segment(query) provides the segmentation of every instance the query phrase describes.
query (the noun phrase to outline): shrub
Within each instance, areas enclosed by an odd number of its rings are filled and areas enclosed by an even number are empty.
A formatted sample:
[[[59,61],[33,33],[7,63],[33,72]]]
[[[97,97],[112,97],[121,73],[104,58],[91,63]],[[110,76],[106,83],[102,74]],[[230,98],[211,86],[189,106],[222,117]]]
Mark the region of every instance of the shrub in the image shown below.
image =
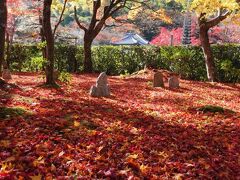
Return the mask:
[[[31,46],[18,44],[14,44],[12,48],[11,49],[10,57],[9,58],[10,64],[10,68],[14,71],[24,71],[22,70],[30,71],[29,61],[31,61],[31,58],[36,57],[40,57],[40,53],[36,46]],[[24,64],[27,63],[27,64],[24,68]]]
[[[196,80],[206,80],[206,73],[203,56],[201,49],[198,47],[193,47],[175,46],[177,47],[171,46],[173,47],[162,47],[161,50],[161,55],[162,53],[161,59],[163,59],[163,62],[166,62],[164,69],[167,69],[179,74],[182,78]]]
[[[130,74],[144,68],[146,66],[153,68],[159,68],[169,70],[179,74],[182,78],[194,80],[207,80],[206,71],[202,50],[200,47],[192,46],[187,47],[183,46],[163,46],[159,47],[155,46],[92,46],[92,53],[94,72],[102,72],[104,71],[111,75]],[[222,82],[240,82],[240,45],[213,45],[212,50],[215,58],[215,62],[219,80]],[[15,71],[37,71],[42,69],[44,65],[44,61],[41,57],[41,50],[36,46],[17,45],[15,45],[11,54],[11,68]],[[83,46],[64,45],[60,44],[55,46],[55,68],[60,72],[81,72],[83,69]]]
[[[36,57],[31,57],[31,59],[27,61],[25,61],[25,63],[23,65],[23,71],[27,71],[36,72],[41,71],[43,70],[46,63],[46,59],[42,58],[44,57],[34,56]]]
[[[76,46],[68,45],[57,45],[55,48],[55,68],[59,71],[75,72],[79,71],[80,66],[80,62],[78,61],[77,60],[76,56],[78,48]]]
[[[67,72],[60,72],[59,77],[58,75],[58,80],[62,82],[67,84],[70,83],[71,79],[71,74]]]
[[[213,54],[214,52],[215,61],[217,69],[218,77],[221,82],[240,82],[240,46],[238,45],[228,44],[230,45],[221,45],[213,46]]]

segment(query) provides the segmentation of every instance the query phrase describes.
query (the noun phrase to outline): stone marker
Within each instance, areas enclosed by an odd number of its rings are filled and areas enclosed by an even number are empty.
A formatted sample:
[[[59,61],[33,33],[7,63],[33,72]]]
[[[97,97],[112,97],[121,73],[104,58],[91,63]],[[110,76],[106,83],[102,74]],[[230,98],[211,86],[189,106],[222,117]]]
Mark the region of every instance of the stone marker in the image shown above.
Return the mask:
[[[106,97],[110,96],[110,92],[107,79],[107,76],[105,72],[102,72],[97,79],[96,85],[93,85],[90,90],[90,96],[97,97]]]
[[[154,72],[153,86],[154,87],[164,87],[164,85],[163,76],[161,72],[156,72],[155,74]]]
[[[5,69],[4,67],[2,74],[2,78],[7,81],[12,79],[10,70],[9,69]]]
[[[168,81],[169,85],[169,88],[179,88],[179,80],[177,76],[171,76]]]

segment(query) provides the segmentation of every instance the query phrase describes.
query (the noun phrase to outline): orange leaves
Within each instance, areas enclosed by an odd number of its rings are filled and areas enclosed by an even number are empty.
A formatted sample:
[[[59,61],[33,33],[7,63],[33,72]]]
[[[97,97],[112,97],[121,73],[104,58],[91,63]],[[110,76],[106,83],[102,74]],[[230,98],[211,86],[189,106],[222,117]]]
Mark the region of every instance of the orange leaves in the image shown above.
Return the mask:
[[[6,148],[10,146],[11,142],[8,140],[1,140],[0,143],[0,147],[5,147]]]
[[[130,132],[135,135],[138,135],[139,133],[138,129],[134,127],[132,128],[131,128]]]
[[[80,125],[81,124],[77,121],[74,121],[74,125],[75,127],[79,127]]]
[[[30,176],[31,180],[41,180],[42,178],[42,177],[39,173],[38,175]]]
[[[138,161],[139,155],[137,154],[131,154],[127,156],[126,161],[127,165],[132,169],[138,173],[140,173],[144,175],[145,175],[148,173],[149,167],[147,165],[141,164],[140,166],[140,163]]]
[[[33,161],[33,165],[36,167],[41,164],[44,164],[44,159],[41,155],[39,158]]]
[[[151,17],[157,20],[161,20],[165,22],[170,24],[171,22],[172,24],[172,20],[171,17],[170,17],[167,15],[165,10],[164,9],[161,9],[157,10],[157,11],[150,14]]]
[[[3,173],[3,174],[6,173],[10,173],[14,168],[14,164],[13,164],[10,162],[5,162],[1,164],[0,174]]]

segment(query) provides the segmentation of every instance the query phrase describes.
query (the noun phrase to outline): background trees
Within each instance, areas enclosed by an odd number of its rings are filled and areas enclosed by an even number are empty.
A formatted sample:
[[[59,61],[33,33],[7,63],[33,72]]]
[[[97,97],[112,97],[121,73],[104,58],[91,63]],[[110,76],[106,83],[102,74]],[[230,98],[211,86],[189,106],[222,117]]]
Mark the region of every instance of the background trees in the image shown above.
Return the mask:
[[[200,33],[200,39],[205,58],[205,62],[207,71],[208,80],[211,81],[217,81],[217,75],[215,71],[214,57],[213,57],[210,45],[209,36],[209,30],[217,25],[231,15],[232,15],[236,14],[238,9],[239,9],[239,1],[237,0],[221,0],[223,1],[215,0],[195,0],[190,3],[190,8],[194,11],[197,16],[198,20],[198,24]],[[186,0],[177,0],[177,1],[183,3],[181,4],[186,4]]]
[[[166,27],[164,28],[172,29],[180,27],[182,27],[183,23],[183,15],[181,12],[183,8],[181,4],[174,1],[171,1],[160,0],[156,1],[151,1],[147,7],[146,6],[142,6],[138,8],[136,8],[140,5],[136,5],[136,7],[133,11],[129,11],[128,14],[128,22],[136,25],[137,27],[145,38],[150,41],[160,32],[161,27]]]
[[[5,43],[5,35],[7,24],[7,4],[6,0],[1,0],[0,3],[0,73],[2,70],[2,65],[4,61],[4,57]]]
[[[83,25],[80,21],[77,15],[77,11],[75,6],[75,19],[78,25],[78,27],[84,31],[84,71],[87,72],[92,72],[93,69],[92,64],[91,53],[91,49],[92,43],[93,41],[102,29],[105,24],[107,19],[112,16],[121,9],[125,7],[126,5],[126,0],[122,1],[121,0],[111,1],[105,1],[97,0],[92,2],[92,13],[90,22],[88,26]]]
[[[84,71],[87,72],[92,72],[93,68],[92,65],[91,52],[91,48],[93,41],[102,29],[106,24],[106,21],[111,17],[116,18],[115,15],[121,11],[119,10],[125,9],[123,8],[131,9],[134,5],[138,4],[139,7],[143,5],[145,5],[144,1],[133,1],[135,2],[128,0],[110,0],[112,1],[104,0],[94,0],[96,1],[92,1],[91,16],[90,23],[87,25],[82,24],[78,18],[76,6],[75,9],[75,19],[78,25],[78,27],[84,31]]]
[[[151,0],[138,2],[129,0],[114,0],[110,1],[106,0],[87,1],[83,0],[71,0],[67,1],[59,0],[34,0],[30,1],[22,0],[9,0],[8,5],[9,13],[7,33],[9,38],[7,38],[10,47],[15,31],[17,36],[23,38],[19,41],[25,41],[24,32],[20,32],[18,26],[25,30],[29,27],[35,27],[28,31],[30,37],[32,37],[32,42],[46,41],[46,51],[42,54],[48,61],[46,68],[47,84],[53,84],[54,56],[54,44],[57,39],[71,33],[76,37],[79,33],[80,40],[83,36],[84,54],[84,72],[90,72],[93,70],[91,56],[91,46],[97,38],[101,43],[110,44],[111,39],[116,39],[121,37],[128,31],[133,31],[139,33],[149,40],[152,40],[153,44],[162,45],[169,45],[172,33],[174,37],[174,45],[180,45],[182,30],[184,13],[181,12],[186,6],[186,0]],[[238,31],[234,24],[230,24],[232,28],[227,28],[223,29],[219,24],[225,19],[237,13],[239,3],[235,0],[228,1],[224,0],[220,1],[216,0],[196,0],[190,1],[190,9],[193,12],[192,19],[197,18],[198,23],[196,27],[195,19],[191,30],[192,36],[191,43],[194,45],[199,43],[200,39],[205,57],[208,77],[210,81],[216,81],[215,67],[210,47],[210,43],[228,42],[238,42]],[[32,20],[31,25],[27,21],[32,18],[23,19],[23,15],[34,12],[35,19]],[[63,30],[60,37],[56,28],[60,26]],[[28,6],[23,14],[20,10],[23,6]],[[75,40],[75,45],[81,41]],[[39,33],[42,38],[37,38]],[[2,15],[1,22],[4,22]],[[32,2],[37,2],[36,6]]]
[[[12,47],[13,41],[14,36],[22,21],[23,14],[24,15],[28,14],[28,12],[23,5],[24,0],[8,0],[7,3],[8,15],[7,20],[6,37],[6,63],[8,68],[9,68],[9,64],[10,52]]]

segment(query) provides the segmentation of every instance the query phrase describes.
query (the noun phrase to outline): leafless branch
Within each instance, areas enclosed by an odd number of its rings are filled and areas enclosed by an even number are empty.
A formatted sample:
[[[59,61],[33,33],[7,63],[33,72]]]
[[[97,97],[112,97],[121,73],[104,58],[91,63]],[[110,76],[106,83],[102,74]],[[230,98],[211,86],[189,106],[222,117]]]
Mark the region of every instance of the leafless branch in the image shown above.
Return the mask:
[[[87,28],[82,25],[79,20],[77,16],[77,13],[76,6],[74,6],[74,13],[75,19],[80,29],[84,30],[86,33],[87,29]]]
[[[64,0],[63,10],[62,8],[61,14],[57,23],[54,28],[53,32],[53,36],[55,36],[56,31],[61,22],[63,22],[63,18],[62,20],[63,16],[64,13],[66,8],[66,4],[68,0]]]
[[[207,21],[206,24],[207,28],[210,28],[215,26],[228,17],[228,15],[232,12],[228,11],[219,10],[218,15],[218,16],[212,19]]]

